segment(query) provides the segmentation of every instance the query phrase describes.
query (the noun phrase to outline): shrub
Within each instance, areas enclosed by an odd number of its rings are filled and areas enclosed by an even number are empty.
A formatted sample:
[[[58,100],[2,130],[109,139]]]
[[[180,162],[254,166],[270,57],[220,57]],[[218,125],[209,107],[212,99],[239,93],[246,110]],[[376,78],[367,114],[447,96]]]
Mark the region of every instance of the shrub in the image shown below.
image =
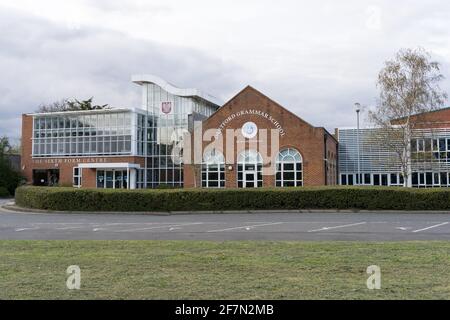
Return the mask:
[[[12,169],[6,159],[2,157],[0,157],[0,187],[3,188],[7,189],[8,193],[8,195],[13,194],[14,194],[16,188],[20,185],[22,178],[20,174]]]
[[[2,198],[9,197],[10,195],[10,194],[6,188],[4,187],[0,187],[0,198]]]
[[[20,206],[38,209],[69,211],[115,211],[119,212],[130,211],[164,212],[171,211],[197,211],[252,210],[347,209],[387,210],[450,210],[450,190],[444,189],[415,189],[370,187],[366,188],[348,187],[292,188],[280,189],[271,188],[265,189],[181,189],[159,190],[126,190],[31,187],[27,186],[18,188],[16,192],[16,203]]]

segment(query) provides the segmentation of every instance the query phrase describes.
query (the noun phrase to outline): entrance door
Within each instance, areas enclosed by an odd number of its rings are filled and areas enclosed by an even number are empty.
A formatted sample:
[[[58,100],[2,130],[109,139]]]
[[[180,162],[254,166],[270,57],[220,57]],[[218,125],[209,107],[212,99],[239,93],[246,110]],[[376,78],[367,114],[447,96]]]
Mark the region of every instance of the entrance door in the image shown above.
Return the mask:
[[[117,189],[121,189],[123,185],[122,175],[122,171],[114,171],[115,175],[115,179],[114,188]]]
[[[127,170],[97,170],[97,188],[126,189],[128,188],[128,175]]]
[[[57,186],[59,183],[59,169],[40,170],[36,169],[37,170],[33,170],[33,185],[38,186]]]
[[[256,172],[252,171],[254,172],[244,172],[244,176],[243,187],[246,188],[256,188],[257,186],[256,176]]]

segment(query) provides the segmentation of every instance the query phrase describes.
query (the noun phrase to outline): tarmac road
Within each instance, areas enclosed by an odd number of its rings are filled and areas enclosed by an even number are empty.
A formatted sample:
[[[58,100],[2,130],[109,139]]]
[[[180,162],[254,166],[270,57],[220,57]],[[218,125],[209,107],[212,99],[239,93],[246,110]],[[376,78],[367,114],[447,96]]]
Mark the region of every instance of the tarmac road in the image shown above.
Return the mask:
[[[238,240],[337,241],[401,241],[424,240],[450,240],[450,213],[402,212],[363,212],[359,213],[343,212],[313,212],[309,213],[283,212],[234,213],[226,214],[203,214],[147,215],[142,214],[64,213],[14,212],[0,207],[0,239],[27,239],[94,240],[98,239],[111,240],[137,240],[141,239],[164,240],[210,240],[215,241]],[[1,205],[12,200],[0,200]]]

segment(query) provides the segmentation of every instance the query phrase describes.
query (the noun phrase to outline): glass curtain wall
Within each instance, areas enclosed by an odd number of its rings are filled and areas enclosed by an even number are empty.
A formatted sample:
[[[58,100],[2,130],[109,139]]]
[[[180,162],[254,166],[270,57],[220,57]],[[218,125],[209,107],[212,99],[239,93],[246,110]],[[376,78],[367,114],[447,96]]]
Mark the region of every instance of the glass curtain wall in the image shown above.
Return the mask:
[[[144,84],[146,92],[145,113],[139,116],[138,125],[138,154],[146,155],[146,170],[138,171],[138,187],[149,188],[153,188],[165,186],[174,187],[183,187],[183,166],[182,159],[176,156],[181,154],[183,147],[183,134],[188,131],[188,116],[194,112],[209,116],[216,110],[215,106],[205,101],[192,97],[183,97],[171,94],[155,84],[147,83]]]
[[[112,155],[129,155],[132,151],[132,125],[131,112],[113,112],[109,111],[103,113],[69,114],[49,114],[44,116],[38,115],[34,117],[33,132],[33,157],[66,156]]]

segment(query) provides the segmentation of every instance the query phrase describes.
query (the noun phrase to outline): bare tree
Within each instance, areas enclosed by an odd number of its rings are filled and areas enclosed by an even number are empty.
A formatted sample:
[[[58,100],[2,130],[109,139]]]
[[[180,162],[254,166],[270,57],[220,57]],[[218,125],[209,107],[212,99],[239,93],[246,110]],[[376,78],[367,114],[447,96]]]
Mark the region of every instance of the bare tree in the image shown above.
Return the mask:
[[[58,101],[57,101],[47,104],[42,104],[38,107],[37,112],[44,113],[51,112],[55,112],[68,111],[68,99],[63,99]]]
[[[444,78],[440,71],[440,64],[430,60],[430,54],[422,49],[402,49],[397,54],[395,59],[387,61],[379,74],[377,85],[380,91],[379,103],[375,111],[369,111],[369,119],[374,125],[382,130],[384,134],[379,136],[381,145],[397,156],[396,162],[401,166],[405,187],[412,187],[411,156],[411,138],[415,129],[423,123],[423,114],[441,108],[446,101],[447,95],[439,86],[440,81]]]
[[[43,104],[39,106],[37,112],[43,113],[52,112],[78,111],[83,110],[99,110],[108,108],[108,104],[102,105],[97,105],[93,104],[93,97],[85,100],[69,99],[64,99],[48,104]]]

